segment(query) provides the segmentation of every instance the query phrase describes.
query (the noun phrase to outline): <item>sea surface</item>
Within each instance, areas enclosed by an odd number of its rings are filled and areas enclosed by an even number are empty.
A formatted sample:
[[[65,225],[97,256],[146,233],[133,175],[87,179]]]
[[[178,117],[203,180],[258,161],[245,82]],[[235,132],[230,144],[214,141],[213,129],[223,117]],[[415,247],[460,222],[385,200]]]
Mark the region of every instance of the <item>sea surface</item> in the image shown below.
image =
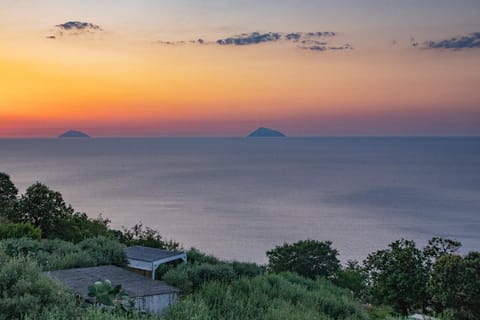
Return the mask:
[[[480,138],[297,138],[275,139],[212,138],[62,139],[0,139],[0,170],[9,174],[22,194],[29,185],[39,181],[62,193],[67,203],[95,218],[99,213],[111,219],[112,227],[131,226],[139,222],[156,229],[165,237],[177,240],[187,247],[195,247],[222,258],[265,263],[267,250],[283,243],[305,239],[332,240],[343,262],[349,259],[363,260],[371,251],[385,248],[392,241],[402,238],[413,239],[422,247],[431,236],[453,237],[463,243],[462,253],[480,249]]]

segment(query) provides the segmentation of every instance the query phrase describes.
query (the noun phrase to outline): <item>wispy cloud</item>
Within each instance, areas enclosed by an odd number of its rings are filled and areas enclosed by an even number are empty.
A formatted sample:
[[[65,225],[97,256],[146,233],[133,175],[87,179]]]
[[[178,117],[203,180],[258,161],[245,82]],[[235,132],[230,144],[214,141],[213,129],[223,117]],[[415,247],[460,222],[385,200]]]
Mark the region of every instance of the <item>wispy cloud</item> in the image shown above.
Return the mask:
[[[480,48],[480,32],[476,32],[466,36],[458,37],[453,38],[444,40],[436,41],[426,41],[423,48],[432,49],[439,49],[458,50],[467,49]]]
[[[293,32],[289,33],[277,32],[271,32],[259,33],[261,32],[244,33],[220,39],[213,41],[209,41],[202,39],[187,41],[158,41],[157,43],[168,45],[183,45],[191,43],[225,46],[249,46],[275,42],[288,43],[294,43],[299,48],[314,51],[341,50],[352,50],[353,46],[349,44],[337,45],[329,45],[328,40],[338,35],[334,32],[327,31],[323,32]]]

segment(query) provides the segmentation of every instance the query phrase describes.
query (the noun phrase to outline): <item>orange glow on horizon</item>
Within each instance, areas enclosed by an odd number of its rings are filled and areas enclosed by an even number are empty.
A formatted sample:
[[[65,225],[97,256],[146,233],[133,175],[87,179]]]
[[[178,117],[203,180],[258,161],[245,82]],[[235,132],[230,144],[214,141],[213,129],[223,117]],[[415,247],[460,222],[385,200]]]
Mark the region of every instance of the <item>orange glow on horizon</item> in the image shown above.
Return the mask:
[[[307,119],[330,119],[339,123],[361,118],[364,126],[371,125],[369,120],[388,113],[414,116],[418,114],[439,114],[447,119],[460,113],[465,121],[479,113],[464,110],[477,110],[480,93],[477,89],[480,78],[477,68],[465,68],[478,62],[476,54],[464,53],[440,56],[433,61],[429,52],[404,52],[400,55],[392,55],[381,52],[375,54],[362,52],[328,52],[320,54],[296,49],[265,46],[239,48],[195,47],[163,47],[148,43],[141,45],[128,45],[111,42],[90,44],[86,41],[58,42],[45,40],[28,40],[6,43],[7,50],[0,53],[0,136],[50,136],[55,129],[73,126],[99,127],[110,128],[112,135],[119,135],[122,127],[159,135],[163,132],[181,132],[186,122],[198,132],[214,132],[211,126],[216,126],[219,135],[240,132],[240,124],[278,122],[287,123],[287,119],[294,119],[300,133]],[[237,129],[230,131],[220,123],[238,124]],[[178,130],[171,126],[172,122],[178,124]],[[101,133],[108,136],[108,130]],[[314,135],[314,125],[310,124]]]

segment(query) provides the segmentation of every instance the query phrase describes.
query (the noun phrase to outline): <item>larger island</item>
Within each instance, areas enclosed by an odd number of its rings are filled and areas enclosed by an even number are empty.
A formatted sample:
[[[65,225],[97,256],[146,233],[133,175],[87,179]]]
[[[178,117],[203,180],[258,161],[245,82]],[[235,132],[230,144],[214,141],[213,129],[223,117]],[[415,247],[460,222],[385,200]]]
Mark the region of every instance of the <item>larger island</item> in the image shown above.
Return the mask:
[[[261,127],[250,133],[247,137],[254,138],[273,137],[286,137],[286,135],[279,131],[264,127]]]
[[[91,137],[87,134],[83,132],[75,130],[69,130],[58,136],[58,138],[89,138]]]

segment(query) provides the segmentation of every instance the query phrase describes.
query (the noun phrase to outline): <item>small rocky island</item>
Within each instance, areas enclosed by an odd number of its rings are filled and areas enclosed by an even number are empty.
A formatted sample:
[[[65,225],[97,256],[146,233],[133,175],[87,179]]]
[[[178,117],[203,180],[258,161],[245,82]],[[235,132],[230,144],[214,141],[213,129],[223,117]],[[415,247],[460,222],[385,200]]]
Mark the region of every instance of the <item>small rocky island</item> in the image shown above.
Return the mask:
[[[90,138],[90,136],[83,132],[75,130],[69,130],[58,136],[58,138]]]
[[[279,131],[268,128],[262,127],[260,127],[248,135],[247,137],[255,138],[266,137],[286,137],[286,135]]]

